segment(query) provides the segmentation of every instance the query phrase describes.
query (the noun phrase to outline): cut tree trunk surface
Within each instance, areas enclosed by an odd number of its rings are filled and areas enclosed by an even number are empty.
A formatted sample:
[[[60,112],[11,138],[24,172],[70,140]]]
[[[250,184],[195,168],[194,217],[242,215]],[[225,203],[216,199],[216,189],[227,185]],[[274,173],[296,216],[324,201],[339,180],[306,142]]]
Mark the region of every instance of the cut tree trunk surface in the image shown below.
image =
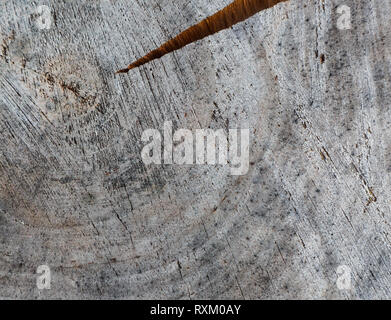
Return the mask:
[[[289,1],[256,15],[245,22],[121,76],[114,73],[186,28],[227,5],[231,0],[150,0],[44,1],[8,0],[0,3],[0,298],[34,298],[265,299],[279,298],[330,299],[391,298],[390,250],[391,130],[391,5],[389,0],[360,1],[348,0]],[[250,128],[250,170],[245,176],[231,176],[229,167],[204,165],[145,165],[141,159],[142,133],[148,128],[162,130],[165,121],[172,121],[174,129]],[[51,289],[37,289],[37,268],[41,265],[50,266]],[[342,15],[337,9],[343,4],[351,8],[351,29],[337,28]],[[341,289],[341,278],[350,271],[351,288]]]

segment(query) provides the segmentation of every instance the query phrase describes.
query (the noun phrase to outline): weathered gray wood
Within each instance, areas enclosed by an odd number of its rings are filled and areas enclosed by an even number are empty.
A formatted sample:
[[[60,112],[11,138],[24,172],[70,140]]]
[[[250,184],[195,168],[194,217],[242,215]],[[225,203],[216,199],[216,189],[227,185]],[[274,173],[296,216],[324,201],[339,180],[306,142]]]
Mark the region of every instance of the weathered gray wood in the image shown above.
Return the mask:
[[[227,4],[230,0],[151,0],[43,1],[7,0],[0,3],[0,298],[231,298],[260,299],[283,298],[391,298],[390,249],[391,126],[390,1],[344,1],[352,10],[352,30],[339,30],[337,26],[339,0],[295,1],[282,4],[241,24],[123,76],[113,73],[183,29]],[[144,166],[139,155],[142,149],[141,134],[147,128],[162,128],[165,119],[174,121],[176,128],[251,128],[250,173],[241,177],[230,176],[225,168],[209,166]],[[53,22],[49,30],[38,29],[34,12],[40,3],[51,7]],[[36,268],[44,263],[51,267],[52,274],[51,290],[40,290],[36,286]],[[344,264],[352,269],[352,290],[338,290],[336,268]]]

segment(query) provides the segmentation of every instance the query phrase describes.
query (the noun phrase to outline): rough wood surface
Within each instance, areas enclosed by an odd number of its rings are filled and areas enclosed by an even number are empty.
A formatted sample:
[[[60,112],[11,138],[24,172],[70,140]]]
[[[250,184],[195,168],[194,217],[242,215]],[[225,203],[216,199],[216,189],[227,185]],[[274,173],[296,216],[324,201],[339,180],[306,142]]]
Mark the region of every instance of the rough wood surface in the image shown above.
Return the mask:
[[[253,17],[245,22],[122,76],[113,73],[194,23],[228,4],[230,0],[145,0],[47,1],[5,0],[0,5],[0,298],[159,298],[201,299],[344,298],[391,298],[390,286],[391,94],[391,6],[389,0],[346,0],[290,1]],[[161,128],[166,120],[172,120],[177,128],[250,128],[250,170],[246,176],[232,177],[225,168],[210,166],[145,166],[141,160],[141,133],[148,128]],[[52,275],[51,290],[39,290],[36,285],[36,268],[44,264],[50,266]],[[352,30],[339,30],[336,26],[338,17],[337,8],[342,2],[352,9]],[[352,271],[351,290],[338,290],[336,268],[347,265]],[[36,7],[43,4],[51,8],[52,24],[49,29],[38,29]]]

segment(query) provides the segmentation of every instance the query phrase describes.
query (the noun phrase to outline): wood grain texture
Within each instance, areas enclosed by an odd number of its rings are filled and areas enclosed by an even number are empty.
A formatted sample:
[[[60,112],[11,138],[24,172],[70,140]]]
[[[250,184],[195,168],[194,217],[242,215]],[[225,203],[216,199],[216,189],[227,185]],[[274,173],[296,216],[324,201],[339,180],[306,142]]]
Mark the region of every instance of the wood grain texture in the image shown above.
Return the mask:
[[[391,298],[390,249],[391,125],[390,2],[386,0],[342,2],[352,8],[352,30],[336,29],[338,0],[292,1],[281,4],[238,25],[138,69],[125,77],[115,76],[115,71],[194,23],[227,5],[229,0],[206,1],[152,0],[41,1],[51,8],[53,22],[49,30],[36,28],[36,3],[23,0],[0,1],[0,298],[95,298],[266,299],[279,298],[332,299]],[[251,128],[250,173],[240,177],[230,176],[228,168],[208,166],[144,166],[141,160],[141,133],[148,128],[161,128],[166,120],[174,121],[175,128]],[[36,286],[36,268],[44,263],[52,269],[51,289],[39,291]],[[338,290],[336,268],[345,264],[352,269],[352,290]]]
[[[126,73],[130,70],[141,66],[148,63],[153,60],[161,58],[165,55],[178,50],[190,44],[229,28],[248,19],[254,15],[264,10],[269,9],[279,3],[286,0],[234,0],[232,3],[210,16],[195,24],[183,31],[181,33],[165,42],[158,48],[151,51],[144,56],[129,65],[127,68],[117,71],[117,73]]]

